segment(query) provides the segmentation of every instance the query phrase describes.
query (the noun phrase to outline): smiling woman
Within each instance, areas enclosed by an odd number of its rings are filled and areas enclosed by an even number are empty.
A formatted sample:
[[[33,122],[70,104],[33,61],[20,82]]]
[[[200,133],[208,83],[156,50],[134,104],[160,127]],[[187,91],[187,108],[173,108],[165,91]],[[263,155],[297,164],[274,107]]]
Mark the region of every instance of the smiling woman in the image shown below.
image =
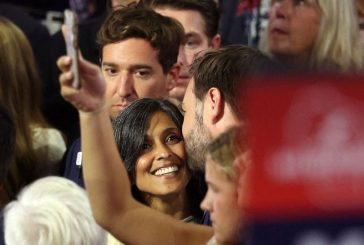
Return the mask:
[[[196,176],[191,177],[191,173],[187,165],[187,157],[183,137],[181,132],[183,117],[178,108],[168,101],[164,100],[140,99],[130,105],[116,117],[113,123],[114,134],[118,147],[127,170],[132,184],[132,192],[134,197],[139,201],[155,209],[181,220],[188,220],[198,223],[202,215],[202,211],[198,208],[204,194],[198,186],[199,180]]]

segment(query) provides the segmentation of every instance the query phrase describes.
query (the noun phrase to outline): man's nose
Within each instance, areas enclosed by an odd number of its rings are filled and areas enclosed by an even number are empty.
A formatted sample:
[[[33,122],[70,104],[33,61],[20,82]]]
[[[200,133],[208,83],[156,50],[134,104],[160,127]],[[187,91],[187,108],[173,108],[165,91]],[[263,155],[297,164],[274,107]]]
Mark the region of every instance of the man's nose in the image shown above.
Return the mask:
[[[117,92],[120,97],[129,97],[132,93],[133,95],[134,88],[134,84],[132,79],[130,75],[125,73],[123,75],[122,73],[118,82]]]

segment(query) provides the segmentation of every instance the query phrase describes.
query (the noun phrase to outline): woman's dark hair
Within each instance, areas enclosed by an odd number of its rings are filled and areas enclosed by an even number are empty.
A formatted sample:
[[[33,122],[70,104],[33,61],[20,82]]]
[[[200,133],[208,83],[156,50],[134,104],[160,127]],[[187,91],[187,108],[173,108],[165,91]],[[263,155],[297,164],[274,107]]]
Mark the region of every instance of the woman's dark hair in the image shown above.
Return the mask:
[[[16,129],[13,120],[5,107],[0,102],[0,185],[2,185],[6,179],[6,175],[15,155],[15,149]]]
[[[113,124],[114,136],[120,153],[128,173],[131,182],[135,183],[135,171],[136,161],[142,152],[148,123],[153,114],[160,111],[166,113],[176,125],[180,132],[182,132],[183,115],[175,105],[167,100],[143,98],[135,101],[125,109],[114,119]],[[194,202],[191,206],[196,219],[202,214],[199,208],[199,204],[203,197],[205,189],[199,187],[201,180],[201,176],[197,174],[191,173],[191,179],[187,186],[187,192],[190,200]],[[135,185],[132,185],[132,191],[134,198],[143,203],[145,203],[140,192]],[[186,158],[186,167],[188,167],[187,162]]]

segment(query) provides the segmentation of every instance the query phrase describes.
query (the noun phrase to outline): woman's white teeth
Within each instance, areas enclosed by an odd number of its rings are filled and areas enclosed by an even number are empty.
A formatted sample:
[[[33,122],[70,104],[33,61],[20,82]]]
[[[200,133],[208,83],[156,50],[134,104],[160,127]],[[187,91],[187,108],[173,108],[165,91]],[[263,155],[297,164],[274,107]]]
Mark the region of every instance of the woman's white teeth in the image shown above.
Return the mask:
[[[176,166],[171,166],[169,167],[161,168],[156,171],[155,174],[157,176],[159,176],[167,174],[178,171],[178,167]]]

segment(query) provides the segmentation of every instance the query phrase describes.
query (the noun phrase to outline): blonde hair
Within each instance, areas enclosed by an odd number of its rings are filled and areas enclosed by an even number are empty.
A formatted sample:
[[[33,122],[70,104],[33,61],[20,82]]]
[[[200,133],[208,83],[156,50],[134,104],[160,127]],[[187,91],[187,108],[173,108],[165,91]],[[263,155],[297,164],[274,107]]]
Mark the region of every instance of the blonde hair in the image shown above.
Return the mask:
[[[218,168],[225,174],[228,179],[232,180],[236,180],[239,174],[237,168],[234,164],[235,160],[239,155],[247,150],[247,141],[245,128],[243,125],[238,127],[233,127],[223,133],[209,144],[207,149],[207,153],[211,158]]]
[[[336,68],[339,67],[342,72],[359,71],[363,69],[363,51],[360,44],[358,17],[355,5],[352,0],[317,0],[322,13],[321,18],[320,28],[313,48],[310,62],[313,68],[318,68],[322,65],[332,65]]]
[[[321,18],[319,30],[309,59],[308,67],[315,71],[326,70],[331,70],[343,72],[358,72],[363,69],[364,61],[364,53],[360,44],[360,40],[358,19],[358,15],[353,0],[317,0],[318,5],[320,10]],[[269,53],[268,40],[268,27],[261,38],[260,47],[265,52]]]
[[[23,184],[19,183],[19,179],[28,182],[32,180],[32,171],[36,162],[36,156],[33,149],[31,125],[47,126],[41,111],[41,98],[42,94],[40,77],[38,73],[32,49],[29,42],[21,30],[10,21],[0,16],[0,52],[2,57],[0,60],[0,100],[4,105],[15,122],[16,130],[15,164],[12,164],[6,181],[5,186],[8,192],[16,192]]]

